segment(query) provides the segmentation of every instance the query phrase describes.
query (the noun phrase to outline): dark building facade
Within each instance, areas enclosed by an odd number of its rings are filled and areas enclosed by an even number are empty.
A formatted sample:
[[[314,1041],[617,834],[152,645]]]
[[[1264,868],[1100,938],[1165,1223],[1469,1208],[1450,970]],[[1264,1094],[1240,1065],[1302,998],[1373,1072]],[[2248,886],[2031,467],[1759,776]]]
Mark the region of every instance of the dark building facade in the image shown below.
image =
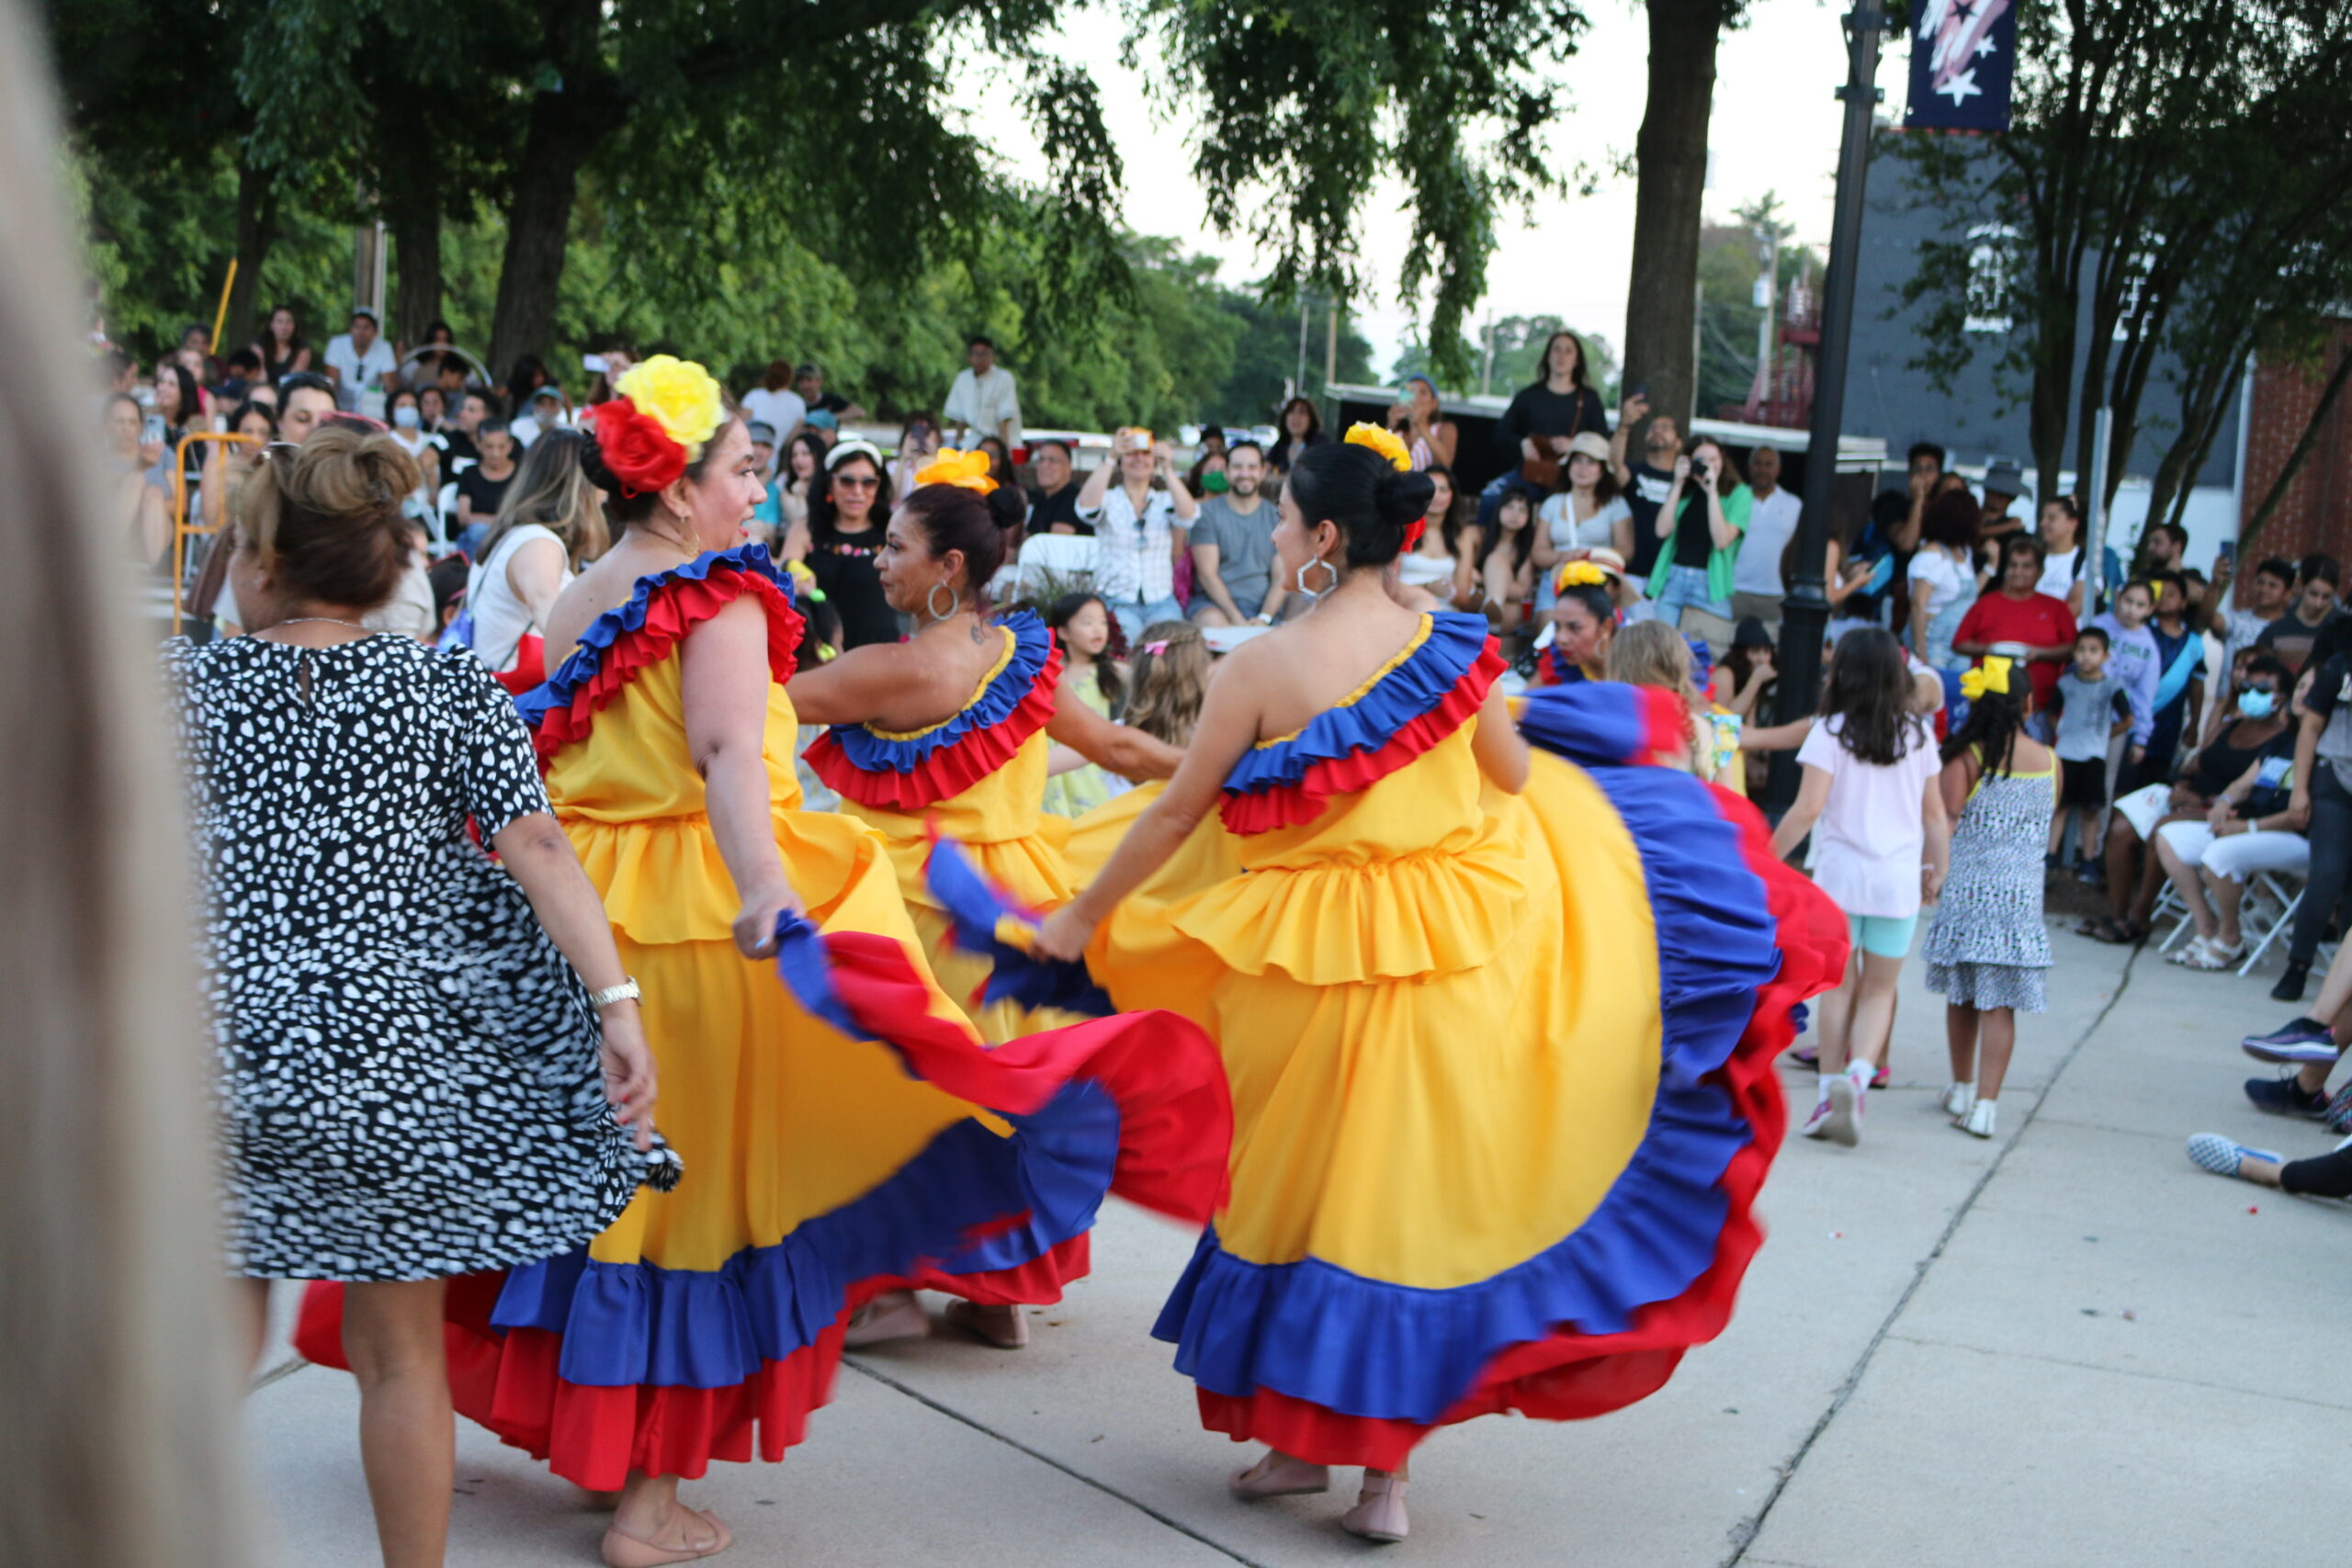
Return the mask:
[[[1995,457],[2017,460],[2033,477],[2025,378],[1996,376],[1996,367],[2009,345],[2006,242],[2014,240],[2018,221],[1973,189],[1954,189],[1947,200],[1919,189],[1910,166],[1881,151],[1871,164],[1843,425],[1849,434],[1881,436],[1894,458],[1915,441],[1933,441],[1949,447],[1953,463],[1974,470]],[[1945,391],[1911,363],[1922,355],[1921,327],[1928,305],[1905,306],[1901,292],[1917,271],[1919,246],[1929,240],[1969,243],[1975,261],[1970,340],[1976,350]],[[2141,401],[2139,439],[2123,465],[2126,477],[2152,475],[2178,417],[2167,361],[2158,362]],[[2196,480],[2197,486],[2232,490],[2238,457],[2238,410],[2233,408]],[[2076,432],[2093,411],[2075,407],[2066,452],[2071,465]],[[2086,301],[2077,342],[2090,337],[2089,306]],[[2119,495],[2118,519],[2129,519],[2132,501]]]

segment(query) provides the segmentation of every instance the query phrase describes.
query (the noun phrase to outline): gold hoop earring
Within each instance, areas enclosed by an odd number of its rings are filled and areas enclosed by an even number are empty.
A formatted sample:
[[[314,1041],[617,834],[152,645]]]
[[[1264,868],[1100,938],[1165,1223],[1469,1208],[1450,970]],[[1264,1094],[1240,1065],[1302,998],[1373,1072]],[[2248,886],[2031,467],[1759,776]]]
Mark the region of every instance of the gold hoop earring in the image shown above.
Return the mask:
[[[943,581],[933,584],[926,597],[926,609],[935,622],[943,622],[952,617],[961,610],[960,594],[955,592],[948,583]],[[951,602],[947,610],[943,613],[936,607],[936,593],[945,588],[951,592]]]

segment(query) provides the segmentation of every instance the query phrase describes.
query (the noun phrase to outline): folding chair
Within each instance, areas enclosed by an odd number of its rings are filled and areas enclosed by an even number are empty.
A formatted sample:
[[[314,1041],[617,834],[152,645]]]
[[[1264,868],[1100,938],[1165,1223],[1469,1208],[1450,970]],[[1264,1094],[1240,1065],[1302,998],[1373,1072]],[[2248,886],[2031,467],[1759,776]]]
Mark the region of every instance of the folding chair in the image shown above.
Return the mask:
[[[2236,971],[2242,976],[2249,974],[2280,935],[2290,930],[2305,891],[2298,885],[2290,895],[2280,879],[2282,873],[2263,872],[2251,879],[2241,905],[2240,931],[2249,941],[2248,953]],[[2256,924],[2262,924],[2258,937],[2254,930]]]

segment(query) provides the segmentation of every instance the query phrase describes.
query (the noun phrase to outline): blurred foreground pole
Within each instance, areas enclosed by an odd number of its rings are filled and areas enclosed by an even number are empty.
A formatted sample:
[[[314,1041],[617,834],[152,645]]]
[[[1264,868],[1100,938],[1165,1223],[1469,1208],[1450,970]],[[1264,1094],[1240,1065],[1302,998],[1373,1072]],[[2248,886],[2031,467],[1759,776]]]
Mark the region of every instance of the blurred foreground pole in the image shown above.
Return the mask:
[[[1829,605],[1825,592],[1826,550],[1831,523],[1867,173],[1875,107],[1883,96],[1875,85],[1881,34],[1889,22],[1875,0],[1860,0],[1843,19],[1849,44],[1849,80],[1837,93],[1845,105],[1831,242],[1826,271],[1820,344],[1794,570],[1783,602],[1775,723],[1790,723],[1815,710]],[[1799,770],[1792,751],[1775,752],[1764,807],[1776,818],[1794,801]]]

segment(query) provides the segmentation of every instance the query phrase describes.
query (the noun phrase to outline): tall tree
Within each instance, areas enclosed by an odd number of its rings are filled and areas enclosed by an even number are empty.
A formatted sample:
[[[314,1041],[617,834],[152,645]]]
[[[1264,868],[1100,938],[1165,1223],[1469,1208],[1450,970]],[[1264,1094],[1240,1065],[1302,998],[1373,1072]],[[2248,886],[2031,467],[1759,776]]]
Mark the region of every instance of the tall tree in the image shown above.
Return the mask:
[[[1694,352],[1700,234],[1717,49],[1721,33],[1744,9],[1745,0],[1647,0],[1649,44],[1645,108],[1636,144],[1636,205],[1624,339],[1625,364],[1630,375],[1647,383],[1652,412],[1687,422],[1696,407],[1698,367]]]

